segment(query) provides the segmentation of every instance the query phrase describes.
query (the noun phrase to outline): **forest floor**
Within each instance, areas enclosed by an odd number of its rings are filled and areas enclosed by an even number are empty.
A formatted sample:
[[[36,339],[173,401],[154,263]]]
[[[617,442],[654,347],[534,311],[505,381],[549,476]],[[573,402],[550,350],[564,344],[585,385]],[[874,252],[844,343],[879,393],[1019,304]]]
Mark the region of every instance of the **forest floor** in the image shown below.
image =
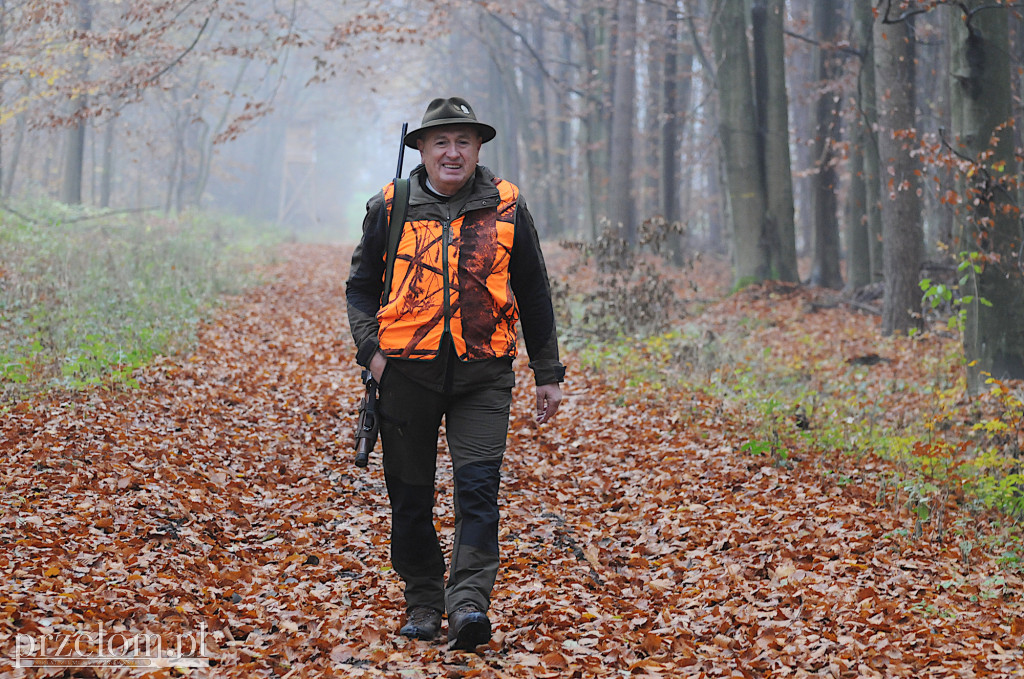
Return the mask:
[[[162,358],[137,373],[141,387],[45,395],[13,404],[0,420],[0,676],[140,676],[138,670],[31,670],[14,667],[18,641],[79,635],[96,652],[94,631],[107,629],[107,647],[135,634],[157,634],[168,643],[203,632],[210,669],[161,669],[144,676],[288,677],[1020,677],[1024,667],[1024,588],[1019,572],[1003,568],[991,554],[930,530],[915,539],[906,509],[895,508],[886,486],[893,462],[839,450],[802,451],[785,457],[752,447],[769,436],[737,399],[717,398],[705,389],[641,384],[620,371],[598,369],[569,352],[565,400],[555,422],[538,428],[533,422],[533,384],[522,360],[511,422],[502,493],[502,566],[491,612],[494,640],[477,653],[449,651],[444,643],[402,640],[403,601],[398,577],[388,567],[389,517],[378,448],[366,470],[352,466],[351,438],[361,389],[342,302],[348,249],[304,244],[288,246],[269,283],[238,298],[201,332],[198,348],[188,356]],[[821,301],[805,289],[764,289],[724,297],[721,289],[701,290],[703,323],[718,339],[747,328],[781,362],[832,355],[838,375],[850,359],[880,353],[884,360],[866,369],[884,385],[896,379],[928,381],[932,376],[915,372],[924,344],[880,343],[874,318]],[[437,523],[444,541],[451,543],[450,470],[440,463]],[[901,418],[917,412],[903,397],[868,391],[865,398],[885,408],[886,398],[900,398]]]

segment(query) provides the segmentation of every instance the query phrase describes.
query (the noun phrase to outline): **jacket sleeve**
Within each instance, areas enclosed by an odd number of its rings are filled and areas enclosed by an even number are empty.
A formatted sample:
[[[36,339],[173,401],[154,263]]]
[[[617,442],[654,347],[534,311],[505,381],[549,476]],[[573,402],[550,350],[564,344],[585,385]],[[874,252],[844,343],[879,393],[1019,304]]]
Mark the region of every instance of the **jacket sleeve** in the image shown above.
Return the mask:
[[[541,385],[564,381],[565,367],[560,363],[554,314],[548,277],[533,219],[524,200],[520,197],[516,210],[514,238],[509,267],[510,282],[518,307],[531,368],[534,372],[536,384]]]
[[[384,260],[386,248],[386,224],[383,193],[379,193],[367,202],[367,210],[362,229],[362,237],[353,254],[346,289],[347,309],[350,329],[357,348],[357,362],[366,368],[379,347],[378,338],[379,325],[376,316],[381,301],[385,265]]]

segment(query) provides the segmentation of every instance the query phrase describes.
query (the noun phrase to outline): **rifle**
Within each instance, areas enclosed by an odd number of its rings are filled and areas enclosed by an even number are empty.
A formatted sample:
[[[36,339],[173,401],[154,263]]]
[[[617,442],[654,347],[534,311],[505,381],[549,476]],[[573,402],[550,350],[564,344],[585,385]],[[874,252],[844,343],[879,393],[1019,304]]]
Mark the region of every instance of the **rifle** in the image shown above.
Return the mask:
[[[362,370],[361,377],[366,389],[359,406],[359,415],[355,435],[355,464],[359,467],[366,467],[379,434],[379,423],[377,415],[377,384],[369,370]],[[387,269],[384,280],[384,294],[386,295],[390,284],[394,253],[397,249],[397,238],[392,238],[391,229],[389,224],[389,238],[387,260]],[[404,122],[402,126],[399,155],[395,179],[396,183],[401,179],[405,146],[404,142],[407,131],[408,123]],[[401,217],[394,235],[399,235],[404,217],[404,203],[400,211]],[[407,201],[407,191],[401,200]],[[394,207],[391,215],[394,219]]]
[[[355,463],[359,468],[368,466],[369,455],[375,445],[379,432],[379,424],[377,414],[377,385],[369,370],[364,369],[361,374],[361,378],[365,385],[366,389],[359,406],[359,415],[355,437],[355,448],[356,452]]]

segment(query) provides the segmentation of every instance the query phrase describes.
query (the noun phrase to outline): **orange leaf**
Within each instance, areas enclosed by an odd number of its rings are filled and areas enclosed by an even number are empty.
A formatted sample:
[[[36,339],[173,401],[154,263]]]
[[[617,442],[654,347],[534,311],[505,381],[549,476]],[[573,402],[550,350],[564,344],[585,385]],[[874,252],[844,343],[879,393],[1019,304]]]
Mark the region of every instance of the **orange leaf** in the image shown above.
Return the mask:
[[[650,655],[653,655],[659,651],[663,646],[664,640],[661,636],[649,633],[644,638],[641,644],[641,648]]]
[[[552,667],[563,669],[568,666],[566,659],[561,654],[556,651],[552,651],[541,657],[541,662],[545,665]]]

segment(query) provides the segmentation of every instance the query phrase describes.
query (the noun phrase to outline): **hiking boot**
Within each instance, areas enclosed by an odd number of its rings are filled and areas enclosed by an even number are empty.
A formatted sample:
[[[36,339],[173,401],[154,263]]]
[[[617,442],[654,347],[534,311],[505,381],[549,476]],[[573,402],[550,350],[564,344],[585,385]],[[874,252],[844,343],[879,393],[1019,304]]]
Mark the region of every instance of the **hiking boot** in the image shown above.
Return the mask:
[[[466,605],[460,607],[449,615],[448,634],[449,648],[471,652],[478,646],[489,642],[491,634],[491,625],[487,616],[474,605]]]
[[[400,630],[401,635],[411,638],[430,641],[436,638],[440,632],[442,613],[436,609],[426,606],[414,606],[408,610],[406,623]]]

